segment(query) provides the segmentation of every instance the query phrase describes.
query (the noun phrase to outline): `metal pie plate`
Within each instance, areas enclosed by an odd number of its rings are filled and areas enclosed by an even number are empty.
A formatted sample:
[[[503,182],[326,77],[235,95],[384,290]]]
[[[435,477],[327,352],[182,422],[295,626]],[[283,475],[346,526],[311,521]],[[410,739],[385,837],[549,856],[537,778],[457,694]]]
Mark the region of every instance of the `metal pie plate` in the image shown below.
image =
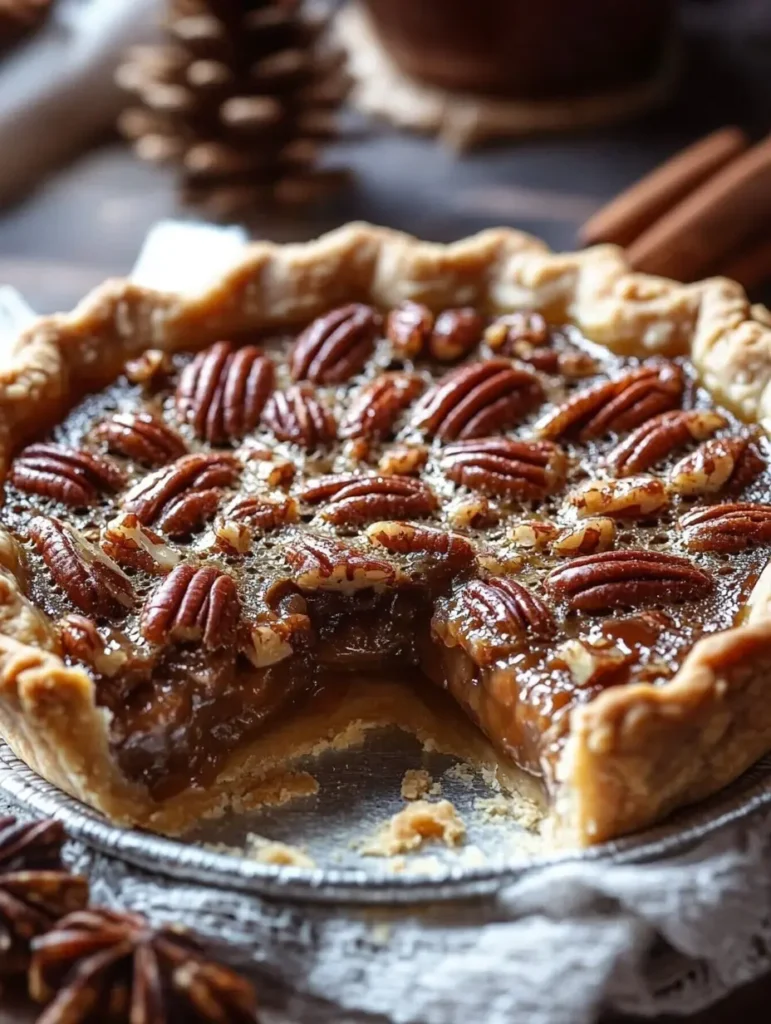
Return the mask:
[[[208,822],[184,842],[110,824],[101,815],[42,779],[0,742],[0,790],[29,810],[61,820],[71,836],[105,853],[164,875],[272,896],[315,901],[347,901],[363,903],[398,903],[486,895],[525,872],[554,863],[603,859],[616,863],[649,861],[686,850],[705,837],[771,803],[771,754],[710,800],[676,814],[662,824],[638,834],[584,850],[555,852],[537,848],[532,836],[505,815],[490,815],[488,799],[495,795],[482,777],[452,770],[453,758],[423,753],[417,741],[391,730],[370,735],[365,747],[316,757],[308,767],[320,783],[318,794],[277,807]],[[436,842],[412,854],[397,858],[363,857],[357,847],[405,803],[399,789],[406,768],[426,768],[441,785],[441,796],[451,800],[467,826],[466,843],[451,850]],[[240,853],[249,833],[304,849],[317,866],[310,868],[265,863]],[[234,852],[220,852],[224,844]]]

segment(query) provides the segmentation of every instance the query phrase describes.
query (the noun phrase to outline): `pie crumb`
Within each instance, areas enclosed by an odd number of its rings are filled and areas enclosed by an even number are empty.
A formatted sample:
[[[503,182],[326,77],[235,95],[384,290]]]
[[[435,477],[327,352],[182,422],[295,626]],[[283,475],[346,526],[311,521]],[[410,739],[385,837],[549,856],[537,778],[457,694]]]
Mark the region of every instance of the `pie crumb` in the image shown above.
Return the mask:
[[[289,866],[305,868],[316,868],[316,862],[300,848],[277,841],[273,841],[254,833],[250,833],[247,837],[247,843],[245,853],[248,858],[261,863],[283,866]]]
[[[427,795],[438,796],[441,792],[441,785],[433,780],[429,772],[424,769],[408,769],[405,773],[401,785],[401,794],[404,799],[412,801],[418,800]]]
[[[503,819],[513,819],[523,828],[530,832],[537,831],[543,819],[543,812],[534,804],[516,793],[505,795],[499,793],[492,797],[475,799],[474,806],[481,814],[484,820],[491,823]]]
[[[475,779],[475,770],[470,764],[463,762],[458,762],[447,770],[444,774],[444,778],[455,780],[467,786],[471,786]]]
[[[287,772],[261,781],[254,787],[232,802],[233,808],[238,814],[265,806],[282,806],[292,800],[317,794],[319,790],[318,780],[308,772],[299,771],[297,772]]]
[[[466,827],[450,801],[442,800],[435,803],[419,799],[395,814],[361,849],[363,855],[389,857],[417,849],[425,842],[435,840],[442,842],[449,847],[458,846],[466,836]]]

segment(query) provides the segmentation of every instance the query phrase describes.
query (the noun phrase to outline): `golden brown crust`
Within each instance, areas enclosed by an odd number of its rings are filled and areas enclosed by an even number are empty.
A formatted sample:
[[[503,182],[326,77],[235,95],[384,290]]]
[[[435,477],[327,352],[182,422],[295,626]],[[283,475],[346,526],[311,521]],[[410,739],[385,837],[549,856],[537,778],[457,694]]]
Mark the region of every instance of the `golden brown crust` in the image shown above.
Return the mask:
[[[222,336],[305,322],[335,304],[358,300],[389,307],[409,298],[435,308],[463,303],[496,312],[531,307],[554,319],[570,319],[592,339],[623,353],[688,352],[714,396],[747,419],[767,423],[771,417],[771,318],[766,309],[751,308],[741,287],[723,278],[687,285],[628,272],[620,250],[606,245],[575,254],[553,254],[531,236],[505,229],[490,230],[448,246],[425,243],[386,229],[355,223],[307,244],[278,246],[260,242],[247,249],[238,265],[207,291],[190,299],[161,293],[123,281],[107,282],[69,314],[41,319],[18,340],[0,372],[0,474],[16,449],[41,428],[40,409],[53,423],[87,390],[100,387],[117,375],[126,360],[147,348],[198,349]],[[761,603],[746,624],[698,642],[674,680],[659,687],[638,685],[612,690],[573,713],[571,735],[558,770],[557,814],[564,833],[579,844],[593,842],[642,826],[674,807],[714,791],[735,777],[771,746],[771,712],[759,693],[763,672],[771,661],[771,620]],[[7,537],[0,538],[0,730],[15,751],[46,778],[119,820],[162,820],[163,812],[144,790],[121,776],[109,749],[107,713],[96,706],[94,685],[84,671],[66,666],[56,653],[56,640],[46,621],[24,596],[23,562]],[[254,771],[255,753],[241,762]]]

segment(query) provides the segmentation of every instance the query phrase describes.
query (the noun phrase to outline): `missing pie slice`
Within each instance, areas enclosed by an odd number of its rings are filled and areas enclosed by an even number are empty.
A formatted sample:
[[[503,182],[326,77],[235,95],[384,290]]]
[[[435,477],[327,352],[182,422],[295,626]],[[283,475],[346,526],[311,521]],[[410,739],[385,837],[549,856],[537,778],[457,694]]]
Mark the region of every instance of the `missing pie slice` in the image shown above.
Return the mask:
[[[560,841],[585,845],[630,832],[723,787],[771,747],[771,616],[767,564],[771,542],[771,452],[763,428],[771,410],[771,319],[728,280],[686,286],[629,273],[614,247],[556,256],[528,235],[496,229],[445,247],[366,225],[351,225],[308,245],[253,245],[217,287],[190,300],[117,281],[107,283],[71,314],[43,319],[22,337],[0,367],[0,464],[5,486],[0,519],[0,730],[17,754],[45,777],[119,821],[180,830],[313,746],[307,710],[328,743],[362,695],[360,675],[409,676],[425,696],[445,690],[454,700],[430,706],[451,718],[462,710],[506,761],[542,783]],[[426,724],[406,712],[398,723],[419,732]],[[291,726],[305,720],[301,743]]]

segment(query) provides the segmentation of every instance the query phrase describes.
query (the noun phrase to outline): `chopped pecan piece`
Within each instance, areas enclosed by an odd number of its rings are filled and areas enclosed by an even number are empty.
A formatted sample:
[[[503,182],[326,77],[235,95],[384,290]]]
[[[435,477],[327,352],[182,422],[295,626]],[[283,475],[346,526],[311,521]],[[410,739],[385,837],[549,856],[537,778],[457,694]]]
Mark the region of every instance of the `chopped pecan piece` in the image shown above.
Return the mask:
[[[428,450],[426,446],[421,444],[399,444],[391,447],[384,452],[378,464],[378,471],[385,475],[412,475],[418,473],[426,464],[428,457]]]
[[[691,551],[738,552],[752,544],[771,544],[771,505],[756,503],[730,503],[694,508],[679,519],[678,527],[682,532],[685,545]]]
[[[114,677],[127,663],[130,656],[125,638],[116,636],[111,629],[107,636],[103,636],[92,619],[78,614],[70,614],[59,623],[59,635],[64,652],[72,658],[92,667],[98,674],[108,677]]]
[[[485,340],[491,349],[503,355],[519,357],[520,353],[517,347],[519,343],[524,343],[533,348],[541,348],[549,345],[550,337],[550,330],[544,317],[539,313],[531,311],[521,311],[501,316],[485,330]]]
[[[314,320],[297,338],[290,354],[289,365],[292,379],[296,381],[307,380],[317,384],[332,384],[346,381],[361,370],[374,349],[381,322],[380,316],[372,307],[359,303],[353,303],[338,308]]]
[[[640,477],[628,477],[617,480],[596,480],[590,481],[570,493],[567,498],[579,517],[612,516],[623,518],[645,518],[653,515],[665,507],[669,500],[666,488],[660,479],[642,476]]]
[[[264,407],[273,389],[275,373],[272,361],[256,346],[247,346],[237,349],[229,342],[221,341],[201,352],[187,365],[180,376],[176,394],[176,410],[181,421],[192,424],[196,436],[216,445],[240,439],[257,427]]]
[[[635,430],[609,453],[606,459],[607,464],[617,476],[629,476],[647,471],[677,449],[693,441],[705,440],[727,423],[726,418],[720,413],[710,410],[693,409],[668,411],[653,417]]]
[[[71,526],[53,518],[37,516],[30,521],[28,529],[30,536],[56,582],[75,606],[90,615],[113,618],[125,615],[134,604],[135,596],[131,581],[112,560]]]
[[[717,493],[723,491],[736,493],[740,491],[759,475],[765,468],[766,463],[757,448],[748,437],[738,438],[719,438],[706,441],[693,452],[678,462],[672,469],[669,476],[669,488],[680,495],[693,496]]]
[[[527,370],[515,368],[506,359],[492,359],[460,367],[441,379],[421,400],[416,407],[413,422],[417,428],[446,440],[477,438],[500,432],[520,421],[542,400],[543,392],[537,377]]]
[[[496,524],[499,520],[499,514],[482,494],[473,496],[456,498],[446,506],[447,521],[454,527],[461,529],[482,529]]]
[[[94,438],[105,443],[109,451],[126,457],[142,464],[154,467],[164,465],[184,454],[187,450],[185,443],[169,426],[149,413],[119,413],[97,425],[93,432]]]
[[[300,494],[301,500],[311,504],[323,502],[322,518],[338,526],[353,526],[385,517],[422,517],[430,515],[437,507],[438,502],[430,487],[418,480],[402,476],[342,476],[322,477]]]
[[[465,537],[445,530],[396,521],[384,521],[372,524],[365,533],[371,544],[384,548],[392,552],[405,555],[417,554],[434,558],[447,563],[451,567],[462,567],[471,563],[475,556],[475,548]]]
[[[500,317],[485,331],[485,340],[491,350],[525,363],[546,374],[558,374],[570,378],[585,377],[597,372],[597,362],[587,353],[566,343],[559,335],[554,335],[542,315],[534,312],[518,312]]]
[[[222,489],[235,484],[241,467],[233,455],[222,453],[192,453],[182,457],[170,465],[147,476],[124,496],[122,504],[125,511],[134,513],[145,527],[157,524],[163,532],[172,537],[182,537],[199,528],[215,514],[222,497]]]
[[[308,533],[291,538],[286,547],[286,559],[296,572],[295,582],[303,591],[330,590],[351,593],[361,589],[379,589],[397,583],[397,573],[394,567],[385,561],[373,558],[360,550],[328,537]]]
[[[554,440],[573,433],[581,442],[602,437],[610,433],[622,433],[633,429],[660,413],[678,407],[684,387],[683,374],[679,367],[669,362],[639,367],[614,380],[601,382],[575,394],[545,416],[535,427],[539,436]]]
[[[163,383],[172,372],[173,366],[170,354],[158,349],[148,349],[138,357],[126,363],[124,370],[126,377],[131,383],[138,384],[149,390]]]
[[[564,663],[570,672],[574,682],[581,687],[587,687],[601,685],[608,686],[625,680],[628,667],[636,661],[636,654],[629,650],[623,650],[606,640],[595,642],[579,639],[571,639],[562,644],[555,652],[555,660]]]
[[[616,526],[612,519],[604,517],[586,519],[576,527],[565,532],[555,541],[552,549],[555,555],[571,557],[577,555],[584,555],[611,549],[614,545],[616,533]]]
[[[408,359],[413,359],[422,354],[433,329],[434,319],[433,313],[424,305],[407,300],[389,312],[386,323],[386,335],[391,344],[394,355]]]
[[[516,525],[511,532],[511,540],[516,546],[527,549],[540,550],[549,546],[559,534],[559,529],[555,524],[541,520],[526,520]]]
[[[446,309],[437,317],[428,342],[429,355],[441,362],[454,362],[469,354],[473,348],[479,344],[484,328],[484,321],[481,315],[472,308]]]
[[[167,573],[177,565],[182,556],[176,549],[165,543],[162,537],[144,526],[134,513],[126,512],[120,514],[109,522],[103,531],[101,543],[102,550],[119,565],[157,574]]]
[[[240,601],[236,584],[231,576],[212,566],[196,567],[187,563],[176,567],[163,581],[149,597],[142,611],[140,627],[145,639],[154,644],[195,642],[210,650],[228,646],[234,643],[240,615]]]
[[[459,442],[449,445],[443,451],[440,466],[445,475],[456,483],[490,495],[528,500],[540,498],[558,489],[565,480],[566,460],[563,450],[549,441],[521,441],[492,437]]]
[[[295,465],[289,460],[280,456],[275,452],[262,445],[243,445],[236,453],[238,458],[245,466],[249,466],[260,481],[265,483],[272,487],[288,487],[293,481],[296,471]]]
[[[244,554],[251,549],[254,534],[263,534],[297,522],[299,518],[298,502],[295,498],[278,494],[276,495],[249,495],[237,497],[222,513],[214,527],[219,547],[229,552]]]
[[[713,588],[713,581],[711,576],[688,560],[674,555],[644,550],[621,550],[604,552],[577,558],[553,570],[546,578],[547,589],[557,598],[566,602],[572,610],[597,611],[617,607],[632,607],[680,602],[699,599],[710,593]]]
[[[305,599],[289,583],[283,582],[269,587],[264,596],[264,608],[250,627],[248,640],[242,647],[244,653],[257,668],[264,668],[286,659],[312,642],[314,634]]]
[[[415,374],[403,372],[391,372],[380,374],[361,388],[353,398],[347,412],[340,425],[339,436],[343,438],[363,437],[375,439],[385,438],[391,435],[396,421],[400,415],[424,389],[424,384],[421,378]]]
[[[290,387],[285,391],[275,392],[267,404],[263,414],[263,421],[279,440],[295,443],[310,451],[328,444],[336,438],[337,426],[333,413],[323,405],[310,385],[302,384]]]
[[[97,503],[103,494],[118,491],[125,483],[125,475],[112,461],[94,453],[49,443],[39,443],[28,446],[14,461],[9,474],[10,481],[21,491],[53,499],[73,507],[84,507]]]

